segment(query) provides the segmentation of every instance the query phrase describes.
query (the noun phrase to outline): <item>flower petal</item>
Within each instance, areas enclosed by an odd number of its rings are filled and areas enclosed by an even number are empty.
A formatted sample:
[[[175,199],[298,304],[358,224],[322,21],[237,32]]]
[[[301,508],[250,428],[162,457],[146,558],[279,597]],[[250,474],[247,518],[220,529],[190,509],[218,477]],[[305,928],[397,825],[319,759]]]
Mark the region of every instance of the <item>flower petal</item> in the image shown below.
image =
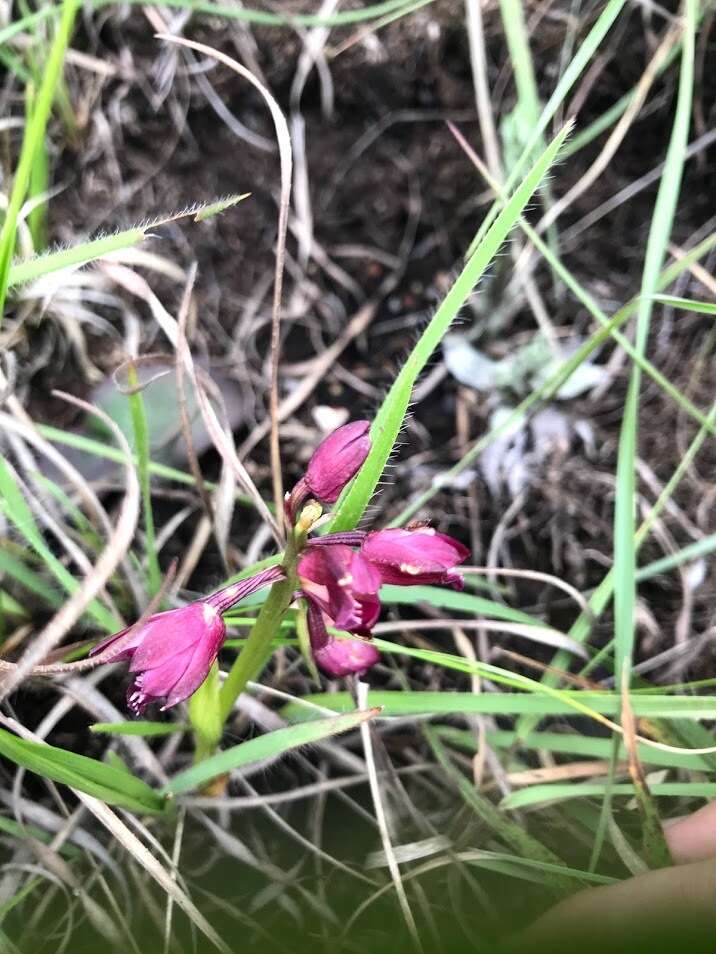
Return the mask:
[[[206,679],[223,643],[226,633],[222,620],[221,626],[217,626],[211,634],[203,639],[197,646],[182,677],[177,681],[167,695],[165,703],[162,707],[163,711],[190,697]]]
[[[363,673],[379,661],[380,653],[373,644],[359,639],[342,639],[330,637],[327,642],[321,649],[314,653],[314,657],[317,664],[325,674],[333,678],[342,677],[357,673]]]
[[[454,571],[455,566],[463,562],[469,554],[469,550],[458,541],[429,527],[421,527],[413,530],[394,528],[369,533],[360,551],[362,557],[378,569],[383,582],[404,585],[432,583],[462,588],[463,583],[461,575]]]
[[[315,601],[339,628],[354,632],[367,632],[377,619],[381,609],[377,594],[381,581],[380,573],[358,554],[353,552],[347,545],[337,545],[307,550],[299,561],[298,572],[304,592]]]
[[[158,614],[148,621],[142,641],[134,653],[130,666],[132,672],[157,668],[176,656],[190,655],[195,645],[202,640],[208,628],[214,625],[218,615],[217,611],[209,605],[199,601],[177,609]]]

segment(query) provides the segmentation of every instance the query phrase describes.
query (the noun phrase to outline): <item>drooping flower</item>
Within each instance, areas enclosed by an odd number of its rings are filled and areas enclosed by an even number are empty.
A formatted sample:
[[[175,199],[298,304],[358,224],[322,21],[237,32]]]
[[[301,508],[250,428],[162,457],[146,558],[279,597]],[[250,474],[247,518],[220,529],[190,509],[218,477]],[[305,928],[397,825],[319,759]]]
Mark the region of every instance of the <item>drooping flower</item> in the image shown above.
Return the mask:
[[[150,703],[164,698],[163,711],[190,697],[206,679],[226,636],[226,627],[221,614],[254,591],[283,577],[282,568],[274,566],[251,577],[232,584],[204,598],[178,608],[154,614],[139,626],[131,627],[109,637],[91,651],[102,663],[129,660],[129,671],[135,676],[127,694],[128,707],[139,716]]]
[[[460,590],[464,587],[463,576],[454,568],[468,558],[469,549],[450,536],[437,532],[432,527],[423,526],[412,529],[393,528],[370,532],[366,536],[360,551],[361,556],[379,572],[382,582],[405,586],[424,584],[448,586]]]
[[[361,555],[342,543],[308,548],[298,562],[298,574],[303,594],[329,617],[337,628],[356,633],[367,634],[377,619],[380,611],[380,604],[377,593],[381,583],[380,574]]]
[[[363,639],[353,639],[337,638],[327,632],[324,614],[317,604],[309,601],[307,611],[308,626],[312,653],[316,663],[323,672],[332,679],[365,672],[379,661],[380,653],[373,644]]]
[[[309,540],[306,548],[298,563],[298,574],[302,594],[308,601],[307,620],[312,651],[317,664],[329,676],[336,677],[364,671],[379,660],[379,654],[375,647],[364,640],[339,639],[328,634],[326,624],[367,638],[380,613],[379,587],[384,583],[403,585],[430,584],[462,588],[464,579],[454,568],[468,557],[469,550],[457,541],[428,527],[422,526],[409,529],[392,529],[370,532],[354,531],[331,534]]]
[[[379,573],[356,552],[342,542],[324,546],[309,547],[298,562],[298,574],[302,594],[307,600],[307,620],[312,653],[318,666],[331,678],[364,671],[378,661],[379,654],[375,647],[360,639],[342,639],[328,634],[326,621],[339,629],[367,637],[380,612],[380,603],[377,595],[381,582]]]
[[[342,490],[355,475],[363,464],[371,448],[371,440],[368,432],[371,424],[367,421],[360,420],[351,422],[339,428],[323,440],[310,459],[305,475],[300,479],[287,499],[286,506],[289,517],[292,521],[303,502],[310,496],[323,503],[334,503],[338,498]]]

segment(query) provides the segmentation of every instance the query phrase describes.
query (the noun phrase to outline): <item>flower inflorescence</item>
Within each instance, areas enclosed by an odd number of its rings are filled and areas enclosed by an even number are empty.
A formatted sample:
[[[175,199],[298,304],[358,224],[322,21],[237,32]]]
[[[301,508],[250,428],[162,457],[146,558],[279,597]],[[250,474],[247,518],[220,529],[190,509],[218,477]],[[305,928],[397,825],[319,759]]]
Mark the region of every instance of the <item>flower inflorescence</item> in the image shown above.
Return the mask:
[[[92,650],[105,662],[127,659],[134,678],[128,692],[128,706],[138,715],[152,702],[164,699],[164,710],[190,697],[206,679],[227,636],[223,615],[245,597],[268,585],[290,578],[296,584],[295,599],[305,601],[310,650],[319,668],[330,678],[365,672],[379,660],[379,650],[370,642],[371,630],[380,615],[379,589],[386,583],[401,586],[430,584],[462,589],[463,578],[455,568],[467,558],[469,550],[453,538],[424,525],[367,532],[357,531],[311,536],[322,516],[322,504],[333,504],[363,464],[370,450],[369,421],[354,421],[333,432],[316,449],[303,476],[285,499],[285,514],[293,533],[282,565],[269,568],[185,606],[152,615],[145,622],[109,637]],[[341,638],[328,630],[341,630],[357,638]]]

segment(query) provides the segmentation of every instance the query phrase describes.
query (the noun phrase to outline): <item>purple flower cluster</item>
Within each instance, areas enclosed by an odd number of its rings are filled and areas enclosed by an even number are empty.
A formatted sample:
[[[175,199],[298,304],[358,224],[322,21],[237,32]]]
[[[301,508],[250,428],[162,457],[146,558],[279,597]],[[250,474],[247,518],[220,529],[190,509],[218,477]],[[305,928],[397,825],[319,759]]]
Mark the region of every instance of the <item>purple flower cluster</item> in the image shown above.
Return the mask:
[[[460,542],[425,525],[368,532],[359,531],[310,537],[311,521],[304,527],[301,510],[310,499],[331,505],[362,466],[371,448],[368,421],[354,421],[340,428],[322,441],[308,464],[306,472],[287,497],[285,506],[288,523],[303,529],[296,569],[299,588],[296,597],[305,599],[311,650],[318,667],[331,678],[364,672],[379,660],[379,652],[370,641],[371,630],[380,615],[379,589],[385,583],[402,586],[429,584],[462,589],[464,579],[455,569],[470,553]],[[190,697],[205,680],[227,635],[222,614],[254,591],[284,578],[285,570],[277,565],[181,608],[152,615],[144,622],[112,636],[92,650],[105,662],[128,659],[134,679],[128,693],[128,706],[138,715],[153,701],[164,699],[164,710]],[[355,635],[357,639],[340,638],[328,632],[330,627]]]

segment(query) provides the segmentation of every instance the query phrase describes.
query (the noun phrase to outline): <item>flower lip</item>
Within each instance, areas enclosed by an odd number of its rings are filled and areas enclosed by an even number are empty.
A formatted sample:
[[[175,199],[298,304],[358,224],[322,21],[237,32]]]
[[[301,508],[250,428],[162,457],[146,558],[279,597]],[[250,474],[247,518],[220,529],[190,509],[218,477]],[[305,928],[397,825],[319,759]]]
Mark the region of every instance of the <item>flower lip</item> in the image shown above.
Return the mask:
[[[317,548],[310,548],[305,551],[298,564],[298,573],[304,595],[324,612],[338,628],[357,633],[368,633],[379,616],[380,606],[377,594],[381,581],[380,574],[362,556],[343,544]]]
[[[376,664],[380,658],[380,653],[372,643],[359,639],[342,639],[334,637],[330,637],[327,643],[318,651],[314,652],[314,658],[317,664],[326,675],[333,678],[338,678],[354,674],[361,674]]]
[[[329,678],[337,678],[355,674],[362,674],[379,660],[379,653],[375,646],[368,642],[358,639],[340,639],[327,633],[324,614],[318,606],[308,599],[308,626],[312,652],[317,665]]]

